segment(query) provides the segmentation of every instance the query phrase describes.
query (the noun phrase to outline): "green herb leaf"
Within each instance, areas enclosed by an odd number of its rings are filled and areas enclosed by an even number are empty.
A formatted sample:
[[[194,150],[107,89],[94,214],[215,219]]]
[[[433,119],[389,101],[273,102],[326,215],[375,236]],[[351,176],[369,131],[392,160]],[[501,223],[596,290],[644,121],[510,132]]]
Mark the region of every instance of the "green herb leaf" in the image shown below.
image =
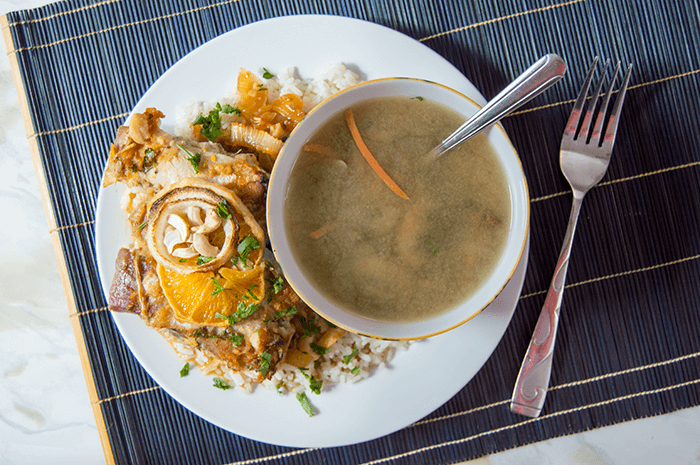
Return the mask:
[[[343,356],[343,360],[346,365],[349,363],[352,358],[359,354],[359,352],[358,348],[354,348],[350,355]]]
[[[425,99],[421,96],[416,96],[415,98],[420,101],[422,101]]]
[[[271,284],[270,291],[268,297],[268,302],[272,302],[273,296],[280,292],[284,284],[284,281],[282,277],[275,278],[277,279],[266,278],[266,281]]]
[[[360,368],[358,367],[356,367],[351,370],[351,374],[356,375],[360,373]]]
[[[244,264],[248,257],[249,253],[255,250],[260,248],[260,244],[258,240],[253,236],[250,235],[243,238],[239,243],[237,247],[237,251],[240,259]]]
[[[308,398],[305,393],[306,392],[301,392],[296,394],[296,398],[300,403],[305,412],[311,417],[315,415],[313,411],[313,409]]]
[[[187,362],[180,371],[180,376],[183,377],[188,375],[189,374],[190,364],[191,363]]]
[[[274,315],[274,319],[276,320],[282,317],[287,316],[295,315],[298,312],[296,306],[292,306],[292,307],[286,310],[283,310]]]
[[[214,378],[213,382],[213,386],[220,389],[225,390],[230,389],[230,386],[223,380],[219,378]]]
[[[431,241],[428,241],[428,245],[431,247],[431,251],[433,255],[437,255],[438,251],[439,253],[439,248],[436,244]]]
[[[233,314],[228,317],[229,323],[231,325],[238,323],[242,319],[252,316],[258,308],[260,304],[249,303],[247,305],[242,302],[238,302],[237,311]]]
[[[218,312],[215,313],[215,318],[220,319],[228,319],[228,316],[222,314]]]
[[[213,296],[217,295],[220,292],[227,290],[234,290],[230,288],[225,288],[220,284],[216,278],[213,277],[211,278],[214,283],[215,286],[215,290],[210,294]]]
[[[331,350],[326,348],[325,348],[313,342],[309,345],[315,353],[321,356],[326,354]]]
[[[178,147],[185,152],[188,156],[188,160],[193,167],[195,171],[195,173],[199,174],[199,164],[201,160],[201,154],[199,153],[195,153],[194,155],[189,151],[185,148],[179,144],[177,144]]]
[[[187,262],[187,259],[183,258],[179,260],[179,263],[183,263]]]
[[[257,287],[257,285],[254,285],[247,289],[246,290],[251,297],[255,300],[259,300],[258,298],[252,291],[253,288]]]
[[[257,90],[260,91],[265,91],[268,89],[262,84],[258,84],[257,86]]]
[[[200,133],[211,141],[214,141],[218,136],[223,134],[221,127],[221,121],[218,109],[212,109],[207,116],[200,114],[193,122],[194,125],[201,125]]]
[[[310,376],[310,388],[313,393],[317,395],[320,395],[323,383],[323,382],[322,378],[317,380],[314,376]]]
[[[196,264],[199,265],[205,264],[215,259],[217,257],[213,257],[199,256]]]
[[[259,358],[260,363],[260,367],[255,370],[260,372],[263,378],[267,378],[266,377],[270,369],[271,355],[267,351],[263,351]]]
[[[305,317],[302,317],[300,321],[303,329],[304,329],[304,336],[308,336],[319,333],[321,329],[321,327],[315,324],[315,316],[313,316],[307,320]]]
[[[138,226],[138,229],[141,230],[147,225],[148,221],[147,220],[145,221]]]
[[[235,333],[231,335],[230,335],[228,339],[235,347],[239,346],[243,343],[244,339],[242,335],[240,334]]]
[[[216,107],[219,112],[229,114],[234,114],[239,115],[241,114],[241,110],[237,107],[232,107],[232,106],[228,104],[224,104],[223,106],[219,103],[217,101]]]
[[[232,214],[229,212],[228,207],[226,201],[221,201],[217,206],[217,213],[221,218],[226,219],[232,219]]]
[[[270,73],[267,69],[263,67],[264,74],[263,72],[262,77],[265,79],[270,79],[274,77],[274,74]]]

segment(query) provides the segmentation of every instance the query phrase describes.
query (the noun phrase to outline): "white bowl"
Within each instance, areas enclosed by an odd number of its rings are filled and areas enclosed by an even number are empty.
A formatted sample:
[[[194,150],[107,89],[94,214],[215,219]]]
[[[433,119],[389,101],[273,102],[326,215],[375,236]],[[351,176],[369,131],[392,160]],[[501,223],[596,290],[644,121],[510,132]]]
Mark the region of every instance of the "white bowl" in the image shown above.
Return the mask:
[[[406,78],[390,78],[364,82],[334,95],[313,109],[295,129],[287,140],[274,165],[267,194],[267,225],[272,249],[288,281],[300,297],[315,311],[331,322],[350,331],[373,337],[387,339],[417,339],[439,334],[462,324],[477,315],[495,299],[511,278],[525,249],[529,225],[529,198],[526,180],[517,154],[501,125],[497,124],[486,130],[487,137],[493,146],[504,168],[510,190],[511,212],[509,233],[504,251],[495,269],[485,283],[473,296],[451,311],[423,321],[403,323],[375,321],[344,310],[328,300],[307,279],[294,259],[286,231],[283,210],[288,188],[288,179],[301,148],[312,134],[330,117],[360,101],[383,96],[419,96],[448,107],[467,118],[479,110],[479,106],[467,97],[448,87],[429,81]]]

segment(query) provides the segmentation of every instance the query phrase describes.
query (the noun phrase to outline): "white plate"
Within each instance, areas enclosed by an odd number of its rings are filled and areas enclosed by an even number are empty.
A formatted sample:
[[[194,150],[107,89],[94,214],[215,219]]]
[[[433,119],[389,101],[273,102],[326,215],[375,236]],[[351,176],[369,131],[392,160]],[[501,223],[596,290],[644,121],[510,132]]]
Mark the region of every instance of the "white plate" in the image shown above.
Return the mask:
[[[319,414],[309,418],[292,395],[281,396],[261,388],[249,395],[214,388],[210,377],[202,376],[196,369],[183,379],[179,374],[182,364],[167,342],[132,314],[111,314],[126,343],[142,366],[165,391],[189,410],[223,429],[262,442],[295,447],[341,446],[371,440],[399,430],[422,418],[442,405],[466,385],[489,358],[509,324],[521,291],[528,255],[526,251],[511,281],[499,297],[477,317],[450,332],[413,344],[407,352],[399,353],[389,367],[354,385],[337,385],[319,395],[307,394]],[[428,79],[450,86],[483,105],[485,99],[458,70],[431,49],[398,32],[372,23],[340,17],[310,15],[275,18],[240,27],[205,44],[183,58],[159,78],[134,108],[133,112],[142,112],[148,107],[156,107],[164,113],[163,128],[172,131],[176,106],[194,100],[208,101],[222,96],[234,83],[241,66],[260,74],[264,66],[274,73],[294,65],[302,77],[313,77],[329,63],[342,62],[366,79],[400,76]],[[108,292],[114,271],[114,263],[118,249],[131,241],[119,205],[122,188],[112,186],[100,191],[96,213],[96,242],[97,258],[103,289]],[[472,389],[488,389],[488,386],[473,386]]]

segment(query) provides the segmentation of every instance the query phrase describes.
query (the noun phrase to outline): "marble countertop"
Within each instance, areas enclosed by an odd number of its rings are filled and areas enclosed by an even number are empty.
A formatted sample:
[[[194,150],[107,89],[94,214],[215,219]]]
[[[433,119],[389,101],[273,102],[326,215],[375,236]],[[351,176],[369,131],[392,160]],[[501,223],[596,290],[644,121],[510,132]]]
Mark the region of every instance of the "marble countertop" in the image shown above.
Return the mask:
[[[15,464],[51,463],[97,464],[105,461],[88,395],[40,193],[8,60],[4,57],[0,63],[0,214],[0,318],[0,463]],[[635,421],[521,447],[472,461],[470,465],[505,464],[700,464],[700,406],[657,417]],[[46,4],[46,0],[0,0],[0,14],[19,9],[33,8]],[[4,42],[0,47],[6,57]]]

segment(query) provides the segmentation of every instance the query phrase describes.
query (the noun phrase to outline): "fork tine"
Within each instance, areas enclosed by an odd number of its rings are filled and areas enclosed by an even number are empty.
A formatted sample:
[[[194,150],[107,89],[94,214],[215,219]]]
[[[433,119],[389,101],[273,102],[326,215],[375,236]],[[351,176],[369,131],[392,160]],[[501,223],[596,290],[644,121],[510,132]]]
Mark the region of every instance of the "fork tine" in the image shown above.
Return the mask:
[[[603,84],[605,79],[605,75],[611,59],[607,59],[603,68],[601,76],[594,92],[592,95],[591,100],[584,115],[582,124],[579,133],[575,138],[576,139],[582,137],[587,140],[592,119]]]
[[[620,88],[612,111],[610,117],[603,140],[602,145],[607,146],[611,149],[614,142],[619,121],[619,115],[620,115],[626,92],[630,78],[633,66],[631,63],[628,68],[621,87]]]
[[[612,79],[601,104],[591,136],[590,141],[602,146],[603,141],[600,139],[607,110],[615,82],[621,66],[620,62],[618,60]]]
[[[579,125],[581,112],[583,108],[588,92],[599,58],[600,57],[596,56],[585,79],[571,113],[564,131],[564,136],[569,136],[573,138]]]

